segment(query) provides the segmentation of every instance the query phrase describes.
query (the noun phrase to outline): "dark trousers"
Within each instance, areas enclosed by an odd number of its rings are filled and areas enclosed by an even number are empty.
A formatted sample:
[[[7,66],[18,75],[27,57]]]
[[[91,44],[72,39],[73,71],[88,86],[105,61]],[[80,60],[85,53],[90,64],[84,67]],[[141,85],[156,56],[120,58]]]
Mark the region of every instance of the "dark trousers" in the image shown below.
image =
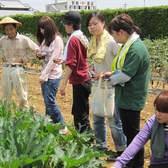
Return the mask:
[[[92,86],[91,80],[89,80],[81,84],[79,84],[73,85],[73,98],[72,113],[74,117],[74,123],[76,130],[77,130],[81,133],[86,130],[90,130],[91,129],[90,125],[89,116],[89,96],[91,92],[91,84]]]
[[[156,165],[151,165],[147,168],[168,168],[168,164],[158,164]]]
[[[126,110],[127,109],[118,108],[120,116],[122,123],[124,133],[127,138],[127,146],[129,145],[134,138],[139,132],[140,128],[140,111]],[[140,150],[135,156],[127,165],[128,167],[133,168],[143,167],[144,163],[144,148],[141,148]]]

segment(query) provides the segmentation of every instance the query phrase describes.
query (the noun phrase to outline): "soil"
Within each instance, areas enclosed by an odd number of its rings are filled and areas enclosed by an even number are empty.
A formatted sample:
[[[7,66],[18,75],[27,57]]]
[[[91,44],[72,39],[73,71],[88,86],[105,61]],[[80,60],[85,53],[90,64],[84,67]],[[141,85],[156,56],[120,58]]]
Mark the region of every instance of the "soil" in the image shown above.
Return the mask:
[[[34,107],[34,108],[37,113],[45,113],[45,108],[42,97],[40,85],[38,80],[39,76],[38,74],[31,74],[27,73],[28,91],[28,95],[29,105]],[[65,121],[69,123],[73,123],[73,116],[71,115],[72,95],[72,88],[68,83],[65,96],[61,96],[58,91],[56,101],[64,117]],[[141,127],[142,127],[148,118],[152,116],[154,112],[153,103],[154,100],[156,96],[155,94],[148,93],[146,104],[145,108],[142,110],[141,115]],[[150,152],[149,141],[145,146],[145,164],[144,168],[147,168],[149,164],[149,160]],[[110,134],[109,127],[107,127],[108,131],[108,138],[109,146],[109,150],[114,150],[114,144]],[[107,162],[107,164],[102,167],[104,168],[109,168],[112,163],[113,162]],[[18,103],[15,92],[13,94],[13,99],[16,104]],[[0,70],[0,78],[1,76],[1,68]],[[90,119],[91,121],[91,117],[90,115]],[[152,87],[150,86],[149,86],[150,88]],[[92,125],[92,120],[91,123]]]

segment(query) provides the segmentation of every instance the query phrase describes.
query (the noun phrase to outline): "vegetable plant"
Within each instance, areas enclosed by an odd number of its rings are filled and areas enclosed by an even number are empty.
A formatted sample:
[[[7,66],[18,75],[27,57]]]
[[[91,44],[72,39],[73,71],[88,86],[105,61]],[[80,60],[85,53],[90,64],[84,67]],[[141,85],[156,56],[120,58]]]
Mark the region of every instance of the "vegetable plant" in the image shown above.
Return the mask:
[[[100,158],[107,155],[105,153],[101,153],[96,146],[92,143],[91,139],[93,138],[93,132],[79,134],[73,127],[71,124],[65,123],[70,133],[63,135],[59,134],[59,129],[61,128],[61,124],[56,124],[52,123],[50,117],[43,114],[37,114],[32,107],[27,111],[20,111],[14,103],[10,103],[6,101],[0,101],[0,152],[0,167],[7,168],[72,168],[95,168],[99,166],[105,162]]]

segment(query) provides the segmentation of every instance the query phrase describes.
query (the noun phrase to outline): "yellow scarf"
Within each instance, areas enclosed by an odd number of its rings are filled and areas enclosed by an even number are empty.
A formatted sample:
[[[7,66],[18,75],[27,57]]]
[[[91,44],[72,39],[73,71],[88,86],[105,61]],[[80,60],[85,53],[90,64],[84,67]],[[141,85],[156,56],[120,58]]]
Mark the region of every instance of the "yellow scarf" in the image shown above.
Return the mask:
[[[105,56],[107,47],[109,40],[109,34],[105,29],[103,33],[101,36],[100,42],[97,48],[96,43],[96,36],[92,36],[94,37],[91,39],[89,47],[87,51],[87,57],[92,57],[94,54],[95,56],[93,60],[98,64],[101,64]]]
[[[118,52],[116,57],[114,59],[111,65],[111,71],[114,73],[116,69],[120,71],[121,71],[125,61],[125,59],[130,47],[139,37],[139,35],[135,33],[133,33],[124,45],[121,46]]]

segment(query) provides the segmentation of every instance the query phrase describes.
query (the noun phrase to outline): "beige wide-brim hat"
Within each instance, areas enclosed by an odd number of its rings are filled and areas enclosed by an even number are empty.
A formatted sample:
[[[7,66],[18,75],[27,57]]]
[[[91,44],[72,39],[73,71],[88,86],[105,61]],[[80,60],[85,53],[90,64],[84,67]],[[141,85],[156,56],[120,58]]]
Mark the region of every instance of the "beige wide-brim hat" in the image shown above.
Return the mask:
[[[3,25],[8,24],[16,24],[16,27],[19,27],[23,24],[17,21],[12,18],[8,17],[6,17],[0,21],[0,28],[3,28]]]

